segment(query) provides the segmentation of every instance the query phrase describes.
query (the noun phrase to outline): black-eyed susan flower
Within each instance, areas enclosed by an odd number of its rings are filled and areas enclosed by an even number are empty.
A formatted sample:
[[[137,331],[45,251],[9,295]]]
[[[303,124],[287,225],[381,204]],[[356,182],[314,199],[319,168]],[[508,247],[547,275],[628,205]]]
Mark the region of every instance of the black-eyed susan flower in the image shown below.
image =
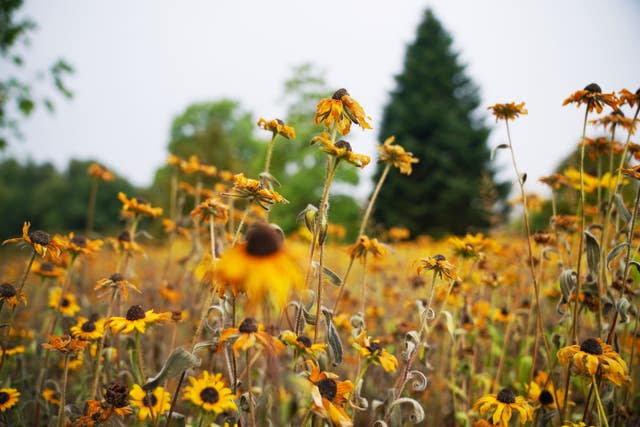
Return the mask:
[[[35,251],[43,258],[48,254],[55,258],[59,256],[61,251],[64,247],[59,238],[55,238],[45,231],[39,230],[30,230],[31,222],[24,222],[22,230],[22,236],[5,240],[2,244],[14,243],[28,245],[32,246]]]
[[[454,252],[458,255],[464,258],[478,258],[486,250],[495,249],[496,245],[492,239],[486,238],[481,232],[474,235],[470,234],[465,235],[463,238],[453,237],[448,240],[454,247]]]
[[[571,364],[578,373],[591,377],[599,374],[602,378],[611,382],[618,386],[630,381],[627,364],[618,353],[614,351],[611,345],[604,343],[600,338],[588,338],[579,345],[573,345],[565,347],[559,350],[557,354],[559,362],[563,365]]]
[[[547,176],[542,177],[538,180],[542,183],[545,184],[554,190],[558,190],[563,186],[569,185],[569,181],[567,179],[564,175],[558,173],[554,173],[554,174]]]
[[[318,364],[313,361],[307,361],[312,370],[309,373],[308,378],[312,385],[312,411],[321,417],[328,420],[337,426],[346,427],[352,426],[351,418],[347,415],[343,407],[354,387],[351,381],[342,381],[338,380],[338,376],[329,372],[321,371]]]
[[[270,354],[279,354],[284,350],[284,344],[264,330],[264,326],[253,318],[245,318],[238,327],[224,329],[220,335],[218,342],[221,344],[235,338],[235,340],[232,345],[232,349],[237,356],[241,351],[244,352],[253,347],[258,346],[265,348]]]
[[[336,91],[331,98],[324,98],[318,103],[313,123],[318,124],[322,123],[327,129],[331,129],[334,125],[342,135],[346,135],[350,130],[351,123],[358,125],[363,129],[372,129],[371,125],[366,121],[371,118],[366,116],[364,110],[357,101],[352,98],[346,89],[343,88]]]
[[[279,119],[265,120],[264,118],[260,118],[257,123],[257,126],[265,130],[273,133],[274,137],[276,135],[280,135],[288,139],[295,139],[296,135],[294,128],[288,125],[283,121]]]
[[[111,332],[115,334],[119,333],[128,334],[134,331],[144,334],[146,330],[146,326],[149,325],[162,322],[168,322],[171,317],[171,313],[167,312],[159,313],[155,313],[153,309],[148,310],[145,312],[141,305],[132,305],[127,311],[125,317],[112,317],[108,319],[105,326],[111,327]]]
[[[622,89],[619,93],[620,106],[626,104],[633,108],[636,104],[640,104],[640,88],[634,93],[626,89]]]
[[[60,287],[53,287],[49,293],[49,297],[48,306],[67,317],[72,317],[82,309],[77,303],[75,295],[69,292],[63,293],[63,289]]]
[[[7,343],[0,343],[0,358],[3,357],[12,356],[18,354],[24,353],[25,349],[24,345],[20,345],[13,342],[9,342]]]
[[[74,255],[81,255],[79,254],[91,255],[100,250],[103,244],[103,241],[98,239],[93,240],[89,239],[83,235],[71,232],[65,239],[65,249]]]
[[[589,425],[582,421],[576,422],[567,421],[562,424],[562,427],[596,427],[594,426]]]
[[[128,385],[117,382],[111,382],[104,387],[104,400],[106,404],[113,408],[118,415],[124,416],[130,413],[131,411],[129,407],[129,390]]]
[[[620,109],[616,108],[609,114],[590,121],[593,124],[602,125],[606,129],[613,131],[613,129],[619,126],[627,130],[630,134],[634,134],[637,122],[637,118],[635,121],[634,119],[625,117],[624,113]]]
[[[387,249],[376,239],[369,239],[369,236],[361,235],[356,243],[348,248],[348,252],[351,258],[357,258],[362,262],[367,254],[372,254],[375,258],[380,258],[387,253]]]
[[[129,290],[130,288],[138,293],[142,292],[132,283],[127,280],[122,274],[118,273],[113,273],[109,277],[101,279],[94,285],[94,290],[115,290],[119,291],[122,296],[123,300],[128,300]]]
[[[45,262],[35,261],[31,271],[38,276],[42,278],[59,278],[65,275],[65,271],[54,263],[52,262]]]
[[[80,351],[85,349],[88,344],[88,342],[84,340],[74,338],[70,335],[64,336],[49,336],[49,340],[48,343],[43,343],[42,347],[48,350],[53,350],[58,351],[62,353],[72,353]]]
[[[172,304],[179,302],[182,298],[181,294],[175,287],[175,286],[167,281],[163,281],[162,286],[159,291],[160,295],[167,301]]]
[[[145,392],[138,384],[134,384],[129,394],[130,398],[130,403],[134,408],[138,408],[138,418],[141,422],[148,418],[153,419],[163,414],[169,410],[171,405],[171,395],[162,387],[157,387],[151,392]]]
[[[493,314],[492,319],[496,322],[503,323],[507,323],[511,322],[514,318],[514,314],[510,312],[508,308],[507,307],[503,307],[500,309],[496,309]]]
[[[176,222],[167,218],[163,218],[162,223],[163,231],[167,234],[176,234],[181,236],[185,238],[189,238],[189,234],[190,234],[189,230],[186,226],[185,221],[180,221]]]
[[[262,185],[260,181],[244,177],[244,174],[241,173],[234,175],[233,180],[234,185],[230,193],[225,193],[225,195],[245,199],[250,203],[255,203],[267,211],[276,203],[285,204],[289,203],[284,197],[277,192]]]
[[[410,238],[411,234],[410,230],[405,227],[401,227],[395,226],[390,228],[387,232],[388,238],[392,240],[397,242],[406,240]]]
[[[226,411],[237,411],[238,409],[234,400],[236,396],[232,392],[225,384],[220,373],[212,374],[204,370],[201,377],[189,377],[189,385],[185,387],[184,394],[184,399],[199,407],[204,411],[219,414]]]
[[[387,372],[393,372],[397,369],[398,361],[396,357],[387,351],[378,339],[373,339],[367,335],[364,329],[356,338],[353,344],[354,348],[358,351],[363,358],[370,362],[380,366]]]
[[[190,214],[192,218],[197,219],[202,222],[208,222],[213,217],[214,221],[218,221],[225,224],[228,220],[228,215],[229,207],[216,198],[209,198],[199,204],[196,208],[192,210]]]
[[[556,390],[552,382],[546,372],[541,371],[536,374],[534,381],[525,386],[529,399],[534,402],[538,406],[551,409],[555,409],[564,405],[564,390]],[[558,401],[556,405],[556,396]]]
[[[525,103],[523,102],[517,104],[514,102],[509,103],[504,103],[502,104],[498,103],[493,105],[488,108],[496,118],[496,122],[501,119],[506,120],[513,120],[521,115],[525,115],[529,113],[524,107]]]
[[[455,270],[455,266],[447,261],[445,256],[440,254],[436,254],[438,255],[431,256],[427,258],[421,259],[419,265],[417,269],[417,273],[419,274],[424,271],[432,271],[441,279],[444,277],[449,280],[454,280],[458,279],[458,277]]]
[[[354,153],[349,142],[341,140],[334,143],[326,132],[312,138],[311,143],[312,145],[318,143],[320,144],[322,151],[334,157],[338,160],[344,160],[357,167],[362,168],[369,164],[371,160],[369,156],[362,154]]]
[[[138,253],[142,252],[142,248],[131,238],[131,233],[127,230],[125,230],[116,237],[107,237],[106,241],[107,241],[114,250],[118,253],[123,252]]]
[[[473,405],[473,410],[478,410],[482,415],[489,411],[493,410],[491,419],[494,425],[502,427],[508,427],[514,412],[519,413],[519,421],[522,426],[528,421],[532,420],[533,413],[533,409],[522,396],[516,396],[513,390],[506,388],[496,394],[494,393],[483,396]]]
[[[303,334],[297,335],[294,331],[286,330],[280,334],[279,339],[287,345],[294,349],[296,356],[311,357],[317,359],[321,353],[325,353],[326,344],[322,343],[313,343],[310,337]]]
[[[147,201],[140,197],[133,197],[129,199],[124,192],[119,192],[118,196],[118,200],[122,203],[122,210],[123,214],[128,215],[134,215],[138,214],[150,216],[150,217],[154,218],[162,215],[163,209],[158,207],[154,207]]]
[[[235,294],[242,292],[247,294],[247,312],[252,313],[266,301],[279,312],[286,305],[294,291],[303,289],[304,283],[301,272],[289,253],[284,246],[284,239],[282,233],[271,225],[262,224],[251,227],[246,235],[246,241],[228,249],[222,253],[221,258],[215,266],[216,275],[220,282],[231,286],[231,291]],[[221,285],[220,292],[224,293],[226,287]]]
[[[587,104],[587,109],[590,113],[595,110],[597,113],[601,113],[605,104],[614,109],[618,107],[618,100],[614,93],[602,93],[601,87],[595,83],[591,83],[584,88],[573,93],[563,102],[563,106],[574,102],[578,108],[583,104]]]
[[[92,163],[87,170],[87,174],[91,177],[95,179],[100,180],[107,182],[115,180],[115,175],[110,171],[97,163]]]
[[[180,162],[179,165],[181,171],[187,174],[194,174],[198,173],[208,177],[215,177],[217,174],[217,169],[215,166],[206,164],[206,163],[200,161],[196,155],[191,155],[188,160]]]
[[[58,406],[60,403],[60,396],[59,392],[51,388],[45,388],[42,392],[42,397],[47,403]]]
[[[70,328],[71,335],[75,338],[86,340],[96,340],[101,338],[104,333],[104,326],[105,320],[97,318],[97,316],[92,316],[89,318],[79,317],[76,324]]]
[[[27,297],[23,292],[19,292],[12,284],[8,283],[2,283],[0,286],[0,304],[6,304],[13,309],[19,303],[27,304]]]
[[[21,394],[17,389],[13,388],[0,388],[0,412],[5,412],[9,410],[15,406],[18,402]]]
[[[391,136],[385,140],[383,144],[378,147],[379,155],[378,163],[386,163],[398,168],[401,174],[408,175],[412,174],[412,165],[419,162],[419,159],[415,158],[411,152],[406,152],[402,146],[395,144],[395,136]]]

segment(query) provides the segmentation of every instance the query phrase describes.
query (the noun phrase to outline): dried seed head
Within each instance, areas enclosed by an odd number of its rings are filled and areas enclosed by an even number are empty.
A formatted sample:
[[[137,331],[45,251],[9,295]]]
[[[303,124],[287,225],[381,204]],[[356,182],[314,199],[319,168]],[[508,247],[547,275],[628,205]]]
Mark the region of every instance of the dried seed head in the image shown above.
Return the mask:
[[[256,319],[250,317],[243,320],[239,327],[239,331],[242,333],[254,333],[258,331],[258,327]]]
[[[71,304],[70,300],[66,297],[63,297],[60,303],[60,306],[63,307],[67,307]]]
[[[246,250],[251,255],[260,257],[272,255],[280,250],[282,246],[283,240],[282,234],[269,225],[261,224],[253,227],[248,231],[246,237],[247,243]]]
[[[547,390],[543,390],[540,394],[538,399],[541,404],[544,405],[548,405],[553,403],[554,401],[553,395]]]
[[[511,404],[515,403],[516,397],[514,391],[508,388],[503,388],[497,395],[497,400],[503,403],[507,404]]]
[[[48,245],[51,241],[51,237],[50,234],[44,231],[40,230],[32,230],[34,231],[29,231],[28,235],[31,241],[37,244],[43,245],[44,246]]]
[[[219,394],[217,390],[215,388],[211,387],[205,387],[200,393],[200,397],[204,402],[212,404],[218,402],[219,398]]]
[[[602,93],[602,89],[601,88],[598,84],[594,83],[592,83],[585,86],[584,90],[585,90],[592,93]]]
[[[87,239],[85,236],[81,235],[77,234],[79,235],[74,235],[74,237],[69,241],[72,243],[82,248],[85,248],[87,244]]]
[[[141,305],[137,304],[139,305],[134,305],[132,306],[127,310],[126,317],[127,320],[132,321],[143,319],[145,318],[145,313]]]
[[[16,296],[17,292],[15,288],[12,284],[7,283],[4,283],[0,284],[0,297],[6,298],[10,298]]]
[[[588,338],[581,343],[580,348],[581,351],[594,355],[603,355],[603,349],[600,343],[597,339],[593,338]]]
[[[105,388],[105,398],[106,402],[116,408],[121,408],[127,406],[129,403],[128,397],[129,391],[126,385],[114,382],[110,382]]]
[[[330,401],[333,401],[337,394],[337,385],[335,380],[330,378],[326,378],[317,382],[316,385],[322,397]]]
[[[301,335],[297,337],[296,341],[300,343],[305,347],[307,348],[311,347],[312,343],[311,339],[308,337],[304,335]]]
[[[279,119],[275,119],[278,124],[282,125],[286,124],[285,123],[283,120]]]
[[[121,232],[119,236],[118,235],[118,240],[121,242],[131,242],[131,236],[129,231],[128,230],[124,230],[126,231]]]
[[[348,91],[344,88],[341,88],[334,92],[333,96],[332,94],[332,99],[337,100],[341,100],[342,97],[346,95],[348,96],[349,95]]]
[[[115,273],[109,276],[109,280],[113,282],[119,282],[125,280],[123,275],[119,273]]]
[[[347,152],[352,152],[352,148],[349,142],[348,142],[344,140],[341,140],[337,142],[336,141],[335,146],[338,148],[342,149],[346,149]]]

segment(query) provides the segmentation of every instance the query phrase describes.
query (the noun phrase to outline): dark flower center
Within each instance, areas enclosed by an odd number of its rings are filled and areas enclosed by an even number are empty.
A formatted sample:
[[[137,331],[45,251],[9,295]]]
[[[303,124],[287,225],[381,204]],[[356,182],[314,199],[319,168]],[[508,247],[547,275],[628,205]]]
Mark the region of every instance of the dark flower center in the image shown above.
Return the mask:
[[[7,392],[0,392],[0,405],[4,404],[8,401],[10,396],[9,395]]]
[[[109,276],[109,280],[116,282],[122,281],[124,280],[124,276],[122,274],[118,273],[115,273]]]
[[[239,331],[242,333],[254,333],[258,331],[258,327],[256,319],[252,318],[247,318],[242,321],[242,322],[239,327]]]
[[[319,381],[316,384],[322,397],[330,401],[334,400],[337,394],[337,385],[335,380],[328,378]]]
[[[156,405],[157,403],[157,399],[155,395],[153,394],[148,394],[146,395],[145,395],[142,401],[143,403],[146,407],[152,407]]]
[[[94,321],[88,320],[90,321],[85,322],[81,327],[82,331],[87,332],[87,333],[92,332],[96,330],[96,326]]]
[[[581,343],[580,348],[581,351],[594,355],[599,355],[603,354],[603,349],[600,343],[597,339],[593,338],[588,338]]]
[[[4,298],[10,298],[16,296],[17,292],[13,285],[12,285],[8,283],[2,283],[4,284],[0,284],[0,295]]]
[[[334,92],[333,96],[332,94],[332,99],[337,100],[341,100],[342,97],[346,95],[349,95],[348,91],[344,88],[341,88]]]
[[[553,395],[547,390],[544,390],[540,393],[538,401],[543,405],[548,405],[553,403],[554,401]]]
[[[44,246],[48,245],[51,241],[51,237],[50,234],[44,231],[40,230],[29,231],[28,235],[31,241],[37,244],[44,245]]]
[[[120,241],[129,242],[131,241],[131,236],[129,232],[130,231],[125,230],[118,236],[118,240]]]
[[[106,386],[105,399],[108,403],[117,408],[121,408],[127,406],[129,402],[128,397],[129,390],[126,385],[114,382],[111,382]]]
[[[71,304],[70,303],[69,299],[65,297],[65,298],[62,299],[60,304],[62,308],[63,307],[67,307]]]
[[[596,83],[592,83],[585,86],[584,90],[585,90],[592,93],[601,93],[602,91],[601,87],[597,84]]]
[[[134,305],[129,308],[126,314],[126,319],[130,321],[140,320],[145,318],[145,313],[141,305],[137,304],[139,305]]]
[[[503,403],[507,404],[511,404],[515,403],[516,397],[514,391],[510,389],[506,388],[501,390],[500,391],[497,395],[497,400]]]
[[[53,263],[47,262],[45,262],[40,265],[40,269],[41,271],[50,272],[54,270],[55,269],[55,265]]]
[[[283,125],[286,123],[283,120],[279,119],[275,119],[276,122],[281,125]]]
[[[616,109],[610,114],[619,116],[621,117],[625,117],[624,113],[619,109]]]
[[[138,204],[142,204],[146,205],[150,203],[145,199],[141,197],[134,197]]]
[[[503,316],[507,316],[509,314],[509,310],[505,307],[501,308],[501,313]]]
[[[296,341],[300,343],[305,347],[307,348],[311,347],[312,343],[311,339],[308,337],[304,335],[301,335],[297,337]]]
[[[17,346],[17,344],[13,343],[8,343],[1,346],[0,347],[4,350],[12,350],[16,348]]]
[[[249,230],[246,237],[247,241],[246,249],[249,254],[255,256],[267,256],[276,253],[281,249],[283,241],[282,235],[273,227],[268,225],[256,225]]]
[[[72,243],[82,248],[86,247],[87,241],[86,237],[82,235],[74,235],[74,237],[69,241]]]
[[[381,352],[383,348],[383,347],[380,342],[376,341],[374,341],[370,343],[370,344],[367,348],[372,354],[376,352]]]
[[[344,149],[348,152],[352,152],[352,148],[349,142],[348,142],[344,140],[341,140],[337,142],[336,141],[335,146],[340,149]]]
[[[206,403],[213,404],[219,401],[219,394],[218,392],[215,388],[211,387],[205,387],[200,393],[200,398]]]
[[[447,258],[443,255],[441,254],[437,254],[433,256],[433,260],[434,259],[437,261],[445,261],[446,259]]]

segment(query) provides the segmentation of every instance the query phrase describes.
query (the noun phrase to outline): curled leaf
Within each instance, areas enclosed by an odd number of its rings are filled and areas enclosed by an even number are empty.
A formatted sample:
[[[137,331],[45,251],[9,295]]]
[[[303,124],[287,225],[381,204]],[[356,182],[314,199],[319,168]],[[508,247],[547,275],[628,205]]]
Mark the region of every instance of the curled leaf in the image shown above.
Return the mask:
[[[424,410],[417,400],[407,397],[403,397],[393,401],[389,407],[389,411],[392,411],[395,407],[406,403],[410,405],[411,409],[409,416],[410,421],[414,424],[420,423],[424,420],[425,416]]]
[[[509,148],[509,145],[504,143],[498,145],[491,150],[491,160],[493,160],[494,159],[496,155],[498,150],[503,149]]]
[[[142,387],[144,391],[152,390],[155,388],[167,379],[174,377],[191,368],[201,366],[201,359],[197,356],[181,347],[177,347],[170,355],[165,362],[162,368],[155,377],[149,379]]]
[[[332,360],[332,365],[337,366],[341,364],[343,359],[343,348],[340,337],[335,326],[333,322],[333,315],[332,311],[322,306],[322,312],[325,317],[327,328],[327,339],[329,346],[329,355]]]
[[[562,302],[568,302],[571,294],[575,288],[577,284],[577,274],[574,270],[570,269],[565,269],[560,275],[559,281],[562,294]]]
[[[611,271],[611,267],[610,266],[611,262],[623,249],[627,249],[628,251],[629,246],[629,242],[622,242],[613,247],[607,255],[606,260],[607,268],[610,272]]]
[[[419,392],[420,391],[424,391],[430,383],[429,379],[427,378],[425,374],[418,370],[410,370],[407,375],[407,381],[414,380],[411,384],[413,391]]]
[[[587,262],[590,273],[597,276],[599,270],[598,270],[600,259],[600,246],[595,236],[586,230],[584,233],[586,240],[585,239],[587,258]]]
[[[622,198],[619,193],[618,195],[617,192],[614,196],[614,203],[620,219],[626,224],[630,221],[632,216],[631,214],[624,204],[624,202]]]

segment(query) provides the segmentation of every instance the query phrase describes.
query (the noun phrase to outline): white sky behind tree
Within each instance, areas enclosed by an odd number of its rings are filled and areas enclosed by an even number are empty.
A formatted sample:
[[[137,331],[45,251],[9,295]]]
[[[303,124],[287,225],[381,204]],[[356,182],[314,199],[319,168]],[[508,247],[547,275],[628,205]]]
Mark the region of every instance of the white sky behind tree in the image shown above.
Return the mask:
[[[478,85],[488,125],[495,123],[484,108],[496,102],[525,101],[530,112],[511,127],[520,168],[529,174],[527,189],[541,192],[537,179],[552,172],[558,162],[575,147],[580,135],[583,112],[572,106],[562,108],[562,99],[591,82],[599,83],[606,92],[625,87],[634,91],[640,86],[640,2],[633,0],[514,1],[510,0],[352,1],[328,0],[320,3],[296,0],[261,2],[122,0],[109,1],[27,0],[22,13],[34,19],[39,26],[24,57],[30,69],[45,68],[61,56],[77,69],[68,81],[76,97],[71,101],[58,100],[54,116],[40,110],[22,124],[25,141],[12,143],[4,155],[52,161],[62,169],[70,158],[96,158],[139,186],[151,183],[155,169],[164,162],[171,120],[191,103],[228,97],[236,99],[257,117],[282,117],[286,111],[279,102],[285,81],[293,66],[309,61],[326,70],[329,86],[347,88],[373,118],[374,131],[362,132],[358,127],[349,138],[356,150],[374,155],[382,111],[394,84],[394,76],[402,71],[406,45],[412,42],[426,6],[431,8],[451,35],[469,76]],[[514,178],[505,152],[496,157],[501,178]],[[489,143],[492,147],[506,141],[503,126],[496,126]],[[365,198],[371,184],[365,178],[357,194]],[[375,168],[369,166],[364,172],[368,178]]]

